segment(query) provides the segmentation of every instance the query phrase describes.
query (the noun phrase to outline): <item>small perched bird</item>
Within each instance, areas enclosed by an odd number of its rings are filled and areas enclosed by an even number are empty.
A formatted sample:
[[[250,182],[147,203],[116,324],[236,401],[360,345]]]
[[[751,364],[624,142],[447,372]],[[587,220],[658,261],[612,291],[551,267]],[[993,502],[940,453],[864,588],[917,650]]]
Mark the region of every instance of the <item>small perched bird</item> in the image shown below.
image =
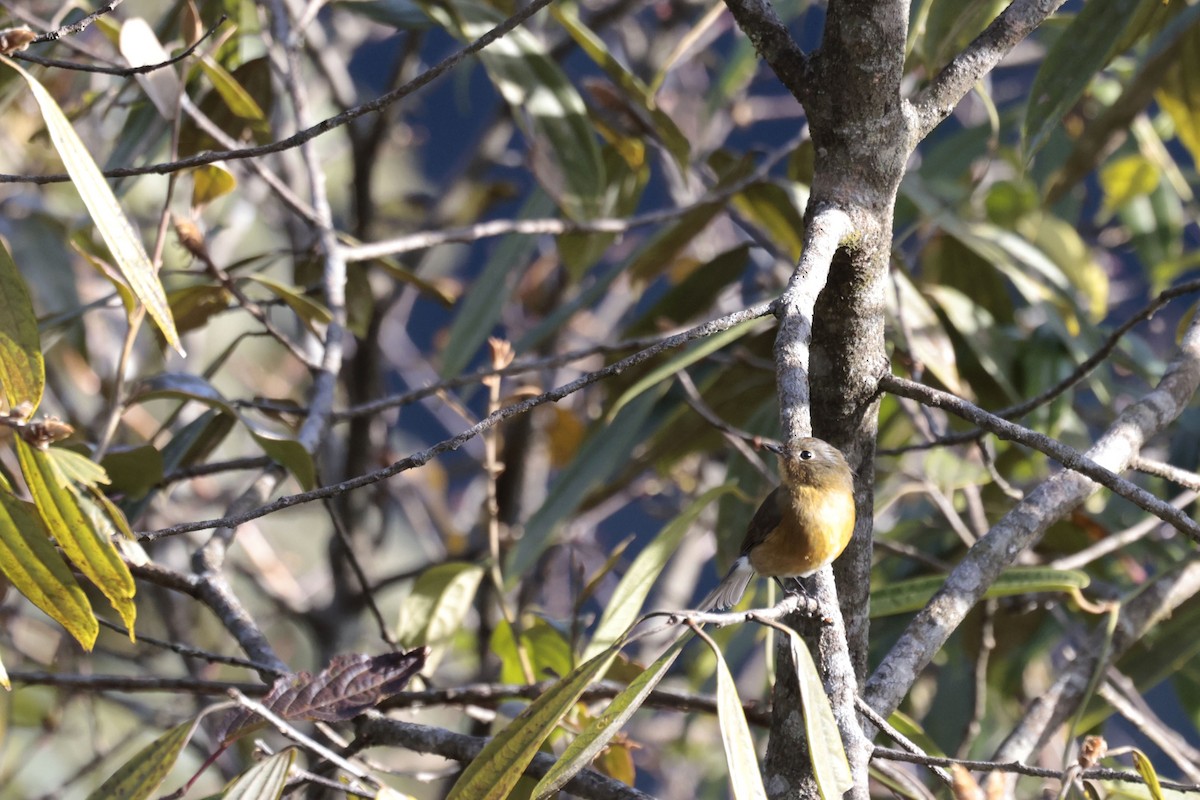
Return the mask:
[[[776,578],[806,577],[838,558],[850,541],[856,517],[853,489],[853,474],[842,452],[825,441],[815,438],[802,438],[783,448],[770,448],[779,455],[782,484],[774,489],[760,505],[749,524],[738,558],[722,581],[700,604],[700,610],[729,608],[739,602],[753,574]]]

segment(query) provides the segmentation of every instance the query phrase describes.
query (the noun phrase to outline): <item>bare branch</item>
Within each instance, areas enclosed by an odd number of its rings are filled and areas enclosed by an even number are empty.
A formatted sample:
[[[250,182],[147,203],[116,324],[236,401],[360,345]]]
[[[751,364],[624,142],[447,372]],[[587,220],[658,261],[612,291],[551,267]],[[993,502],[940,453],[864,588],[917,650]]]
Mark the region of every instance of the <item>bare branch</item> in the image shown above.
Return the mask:
[[[135,67],[112,67],[46,58],[23,52],[12,53],[11,57],[43,66],[83,72],[100,73],[126,77],[139,74],[146,74],[170,66],[187,58],[205,41],[209,38],[229,19],[223,13],[220,18],[193,43],[178,54],[160,63]],[[45,36],[34,42],[49,41]]]
[[[726,4],[740,28],[747,36],[758,52],[789,91],[803,103],[802,95],[809,83],[808,60],[786,26],[775,11],[769,0],[726,0]]]
[[[917,118],[910,147],[914,147],[951,113],[959,101],[972,87],[1062,4],[1066,0],[1014,0],[984,31],[947,65],[921,93],[912,100],[912,110]]]
[[[234,689],[253,695],[265,694],[269,686],[259,683],[214,681],[186,678],[148,677],[92,674],[84,675],[12,670],[7,675],[14,684],[52,686],[86,692],[114,691],[121,692],[178,692],[196,695],[220,695]]]

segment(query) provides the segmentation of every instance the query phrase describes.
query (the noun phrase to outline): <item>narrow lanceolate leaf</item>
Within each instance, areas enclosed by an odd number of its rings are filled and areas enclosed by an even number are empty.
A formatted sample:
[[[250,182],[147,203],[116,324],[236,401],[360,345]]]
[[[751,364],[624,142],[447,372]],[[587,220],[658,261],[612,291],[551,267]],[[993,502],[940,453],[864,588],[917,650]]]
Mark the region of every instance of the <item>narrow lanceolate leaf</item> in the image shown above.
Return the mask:
[[[1085,4],[1066,31],[1058,38],[1040,67],[1030,90],[1023,131],[1023,136],[1027,153],[1032,155],[1041,147],[1063,116],[1081,96],[1097,72],[1105,66],[1115,54],[1113,50],[1121,39],[1131,16],[1146,0],[1094,0]]]
[[[1141,750],[1134,748],[1132,752],[1137,770],[1145,782],[1152,800],[1164,800],[1163,790],[1155,769],[1149,758]]]
[[[536,785],[532,793],[539,800],[548,797],[566,784],[580,771],[588,766],[608,743],[642,705],[664,676],[692,635],[692,631],[687,631],[658,659],[648,667],[611,701],[604,713],[595,719],[574,739],[560,758]]]
[[[128,19],[122,26],[119,41],[119,49],[132,68],[164,64],[170,58],[147,21],[141,17]],[[182,95],[182,83],[173,66],[164,66],[146,73],[141,73],[134,76],[162,117],[172,122],[179,113],[180,99]]]
[[[89,580],[97,586],[121,617],[127,628],[133,629],[137,609],[133,602],[135,587],[133,578],[112,541],[95,530],[76,493],[55,466],[49,455],[17,439],[17,449],[22,471],[38,512],[49,532],[67,556]]]
[[[296,750],[287,749],[272,756],[237,778],[221,796],[222,800],[277,800],[281,797],[287,781],[289,771],[295,759]]]
[[[492,739],[469,765],[450,791],[447,800],[500,800],[507,797],[544,741],[576,702],[590,683],[607,670],[619,651],[619,646],[614,646],[574,670],[545,692],[503,730]]]
[[[39,608],[61,624],[86,650],[91,650],[98,633],[98,624],[85,594],[49,539],[41,520],[31,508],[10,494],[0,492],[0,568],[14,587]]]
[[[183,355],[183,349],[174,325],[162,285],[138,235],[90,154],[49,92],[31,75],[9,59],[0,56],[0,61],[17,71],[27,82],[40,108],[51,139],[65,167],[124,278],[161,331],[167,343]]]
[[[853,787],[853,778],[845,753],[839,729],[819,674],[808,649],[800,635],[790,630],[792,660],[797,670],[806,734],[815,781],[824,800],[840,800],[845,792]]]
[[[584,654],[585,661],[619,640],[638,617],[642,605],[668,560],[674,555],[683,537],[692,526],[699,515],[710,503],[725,494],[736,491],[735,485],[727,484],[709,490],[698,498],[664,528],[658,535],[637,557],[617,586],[603,613],[590,643]]]
[[[142,749],[100,786],[88,796],[87,800],[144,800],[155,792],[168,775],[195,728],[196,720],[190,720],[171,729]]]
[[[719,723],[726,756],[733,797],[737,800],[765,800],[766,796],[754,743],[734,680],[719,648],[709,640],[716,658],[717,696]]]
[[[39,406],[44,388],[45,375],[36,316],[27,286],[12,258],[6,241],[0,238],[0,385],[11,409],[25,402],[32,404],[31,412]]]

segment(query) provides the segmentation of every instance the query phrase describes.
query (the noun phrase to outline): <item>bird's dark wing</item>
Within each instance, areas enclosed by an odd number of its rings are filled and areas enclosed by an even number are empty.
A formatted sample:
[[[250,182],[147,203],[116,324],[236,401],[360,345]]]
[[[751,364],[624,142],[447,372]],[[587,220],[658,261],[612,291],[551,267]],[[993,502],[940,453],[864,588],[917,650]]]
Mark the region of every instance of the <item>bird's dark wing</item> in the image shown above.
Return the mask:
[[[770,533],[779,526],[782,518],[781,504],[786,501],[786,496],[783,486],[778,486],[761,503],[750,522],[741,547],[741,554],[744,555],[764,541]]]

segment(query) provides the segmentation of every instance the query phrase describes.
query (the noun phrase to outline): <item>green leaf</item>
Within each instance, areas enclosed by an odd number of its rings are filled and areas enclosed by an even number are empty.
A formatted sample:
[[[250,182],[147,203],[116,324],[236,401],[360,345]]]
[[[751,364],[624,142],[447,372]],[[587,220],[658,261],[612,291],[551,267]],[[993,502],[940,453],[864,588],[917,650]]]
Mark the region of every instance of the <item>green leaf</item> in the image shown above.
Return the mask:
[[[286,785],[290,769],[295,760],[296,750],[290,748],[275,754],[238,777],[221,796],[223,800],[279,800]]]
[[[718,718],[727,762],[733,797],[737,800],[765,800],[766,797],[754,742],[746,721],[743,707],[735,683],[719,647],[710,639],[706,638],[712,649],[716,662]]]
[[[534,143],[534,170],[567,215],[574,219],[588,220],[602,213],[605,178],[602,158],[584,102],[565,74],[550,56],[544,44],[527,27],[518,27],[491,44],[478,55],[492,81],[513,110],[515,119]],[[454,25],[441,8],[430,6],[425,9],[430,16],[450,30],[457,30],[466,42],[478,39],[504,20],[504,15],[473,0],[457,0],[449,4],[459,23]]]
[[[292,309],[310,331],[317,332],[317,325],[327,325],[332,319],[332,315],[326,307],[306,295],[298,288],[261,275],[246,275],[243,280],[259,284],[275,295]]]
[[[125,280],[159,328],[167,342],[183,356],[182,344],[176,331],[159,277],[144,248],[141,240],[88,151],[53,98],[36,79],[8,58],[0,56],[0,62],[8,65],[26,80],[36,99],[52,141],[65,167]]]
[[[1136,197],[1150,194],[1159,185],[1159,171],[1146,157],[1138,152],[1110,161],[1100,171],[1100,184],[1104,192],[1104,210],[1110,213]]]
[[[289,470],[304,489],[314,488],[316,481],[315,467],[311,456],[298,441],[275,431],[253,419],[240,415],[218,390],[202,377],[186,373],[162,373],[139,383],[131,392],[130,403],[165,397],[196,401],[221,410],[238,420],[245,426],[266,455]]]
[[[1039,567],[1012,567],[1002,573],[993,585],[987,590],[985,597],[992,598],[1050,592],[1072,592],[1086,587],[1091,581],[1085,572],[1074,570],[1061,570]],[[941,587],[946,579],[942,576],[927,576],[892,583],[872,589],[870,616],[876,618],[915,611],[923,608]]]
[[[1178,56],[1164,77],[1155,95],[1156,100],[1164,112],[1169,115],[1174,124],[1176,136],[1188,150],[1194,163],[1200,164],[1200,27],[1197,23],[1200,8],[1192,4],[1170,23],[1156,40],[1152,51],[1172,46],[1174,37],[1187,37],[1179,44]]]
[[[99,787],[88,796],[87,800],[144,800],[155,792],[170,772],[195,728],[197,720],[193,719],[171,729],[143,748],[136,754]]]
[[[50,540],[41,520],[32,508],[7,492],[0,492],[0,569],[17,590],[43,611],[62,625],[85,649],[90,651],[94,645],[99,627],[88,599]]]
[[[566,784],[580,771],[588,766],[608,743],[642,705],[659,683],[693,634],[687,630],[667,651],[648,667],[611,701],[604,713],[594,719],[570,744],[559,759],[537,784],[531,794],[540,800],[552,794]]]
[[[395,638],[407,647],[427,646],[432,649],[426,660],[426,671],[432,673],[445,649],[460,629],[464,620],[474,605],[475,597],[485,569],[480,565],[461,562],[449,562],[434,566],[421,574],[415,582],[412,590],[401,606]]]
[[[262,109],[252,96],[235,78],[210,56],[204,54],[199,61],[199,65],[229,109],[239,118],[252,121],[262,121],[266,118]]]
[[[1065,114],[1081,96],[1096,73],[1110,61],[1131,17],[1142,3],[1155,0],[1090,0],[1076,16],[1068,28],[1054,43],[1042,63],[1030,89],[1023,131],[1024,146],[1028,159],[1037,152]]]
[[[619,651],[619,646],[614,646],[574,670],[545,692],[488,743],[475,759],[471,761],[449,793],[447,800],[500,800],[507,797],[544,741],[576,702],[590,683],[607,670]]]
[[[906,340],[911,350],[910,356],[920,363],[944,386],[950,391],[961,396],[969,396],[960,379],[954,347],[940,319],[926,298],[902,270],[896,270],[893,276],[896,291],[888,293],[889,309],[895,318],[903,321],[907,334]]]
[[[1153,800],[1164,800],[1164,794],[1156,772],[1150,760],[1141,750],[1134,748],[1132,753],[1137,771],[1146,783],[1147,788]]]
[[[6,240],[0,237],[0,383],[11,410],[26,402],[32,404],[31,412],[39,406],[44,389],[45,373],[37,321],[28,288],[12,257]]]
[[[765,182],[751,185],[735,196],[732,201],[733,206],[749,221],[763,230],[788,259],[794,262],[798,260],[803,246],[802,238],[804,233],[803,210],[807,204],[807,192],[797,184],[784,186],[773,182]]]
[[[165,473],[163,455],[155,446],[147,444],[142,446],[125,448],[113,448],[106,453],[101,465],[109,479],[113,489],[129,497],[138,498],[142,497],[161,482]]]
[[[709,504],[723,495],[736,492],[738,488],[730,483],[710,489],[696,499],[678,516],[669,523],[639,554],[616,587],[604,611],[583,657],[585,661],[622,639],[629,628],[637,619],[643,603],[668,560],[675,554],[683,537],[692,527],[696,519]]]
[[[38,512],[47,529],[68,558],[107,598],[130,630],[134,628],[136,608],[133,602],[135,587],[133,578],[112,541],[95,530],[78,496],[57,467],[54,458],[18,439],[16,443],[21,468]]]
[[[642,80],[629,70],[612,55],[612,49],[596,34],[580,20],[573,7],[557,3],[550,6],[550,13],[563,27],[584,53],[603,69],[617,87],[631,100],[638,105],[639,116],[662,142],[681,170],[689,169],[690,144],[687,138],[678,128],[670,116],[657,106],[653,93]]]
[[[201,207],[233,191],[237,186],[237,179],[232,173],[219,163],[213,163],[200,166],[192,170],[193,185],[192,200],[192,206]]]
[[[631,401],[652,387],[725,346],[753,332],[755,328],[768,326],[773,322],[762,319],[755,319],[746,321],[700,341],[649,372],[623,393],[614,404],[606,416],[610,421]]]
[[[88,487],[93,487],[99,485],[108,485],[110,481],[103,467],[91,459],[72,450],[60,447],[57,447],[42,451],[52,460],[56,469],[68,481],[78,483]]]
[[[793,663],[796,667],[805,727],[806,739],[812,764],[814,779],[824,800],[838,800],[855,785],[845,753],[839,728],[819,673],[806,644],[798,633],[788,629]]]

